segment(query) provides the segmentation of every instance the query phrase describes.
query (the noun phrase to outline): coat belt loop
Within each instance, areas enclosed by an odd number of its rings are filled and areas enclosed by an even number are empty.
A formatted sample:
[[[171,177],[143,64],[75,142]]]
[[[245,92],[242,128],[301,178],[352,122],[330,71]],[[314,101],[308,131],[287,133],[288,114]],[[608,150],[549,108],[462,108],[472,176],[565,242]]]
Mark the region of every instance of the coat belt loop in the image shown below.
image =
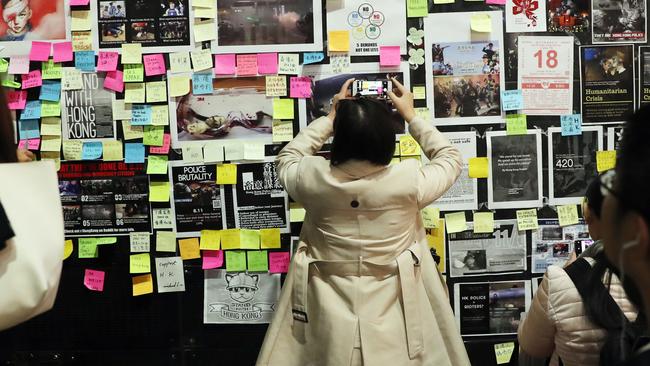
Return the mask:
[[[402,301],[404,309],[404,315],[409,356],[410,360],[415,358],[423,351],[423,335],[420,312],[418,305],[417,286],[415,275],[415,267],[414,256],[417,257],[411,250],[407,250],[397,257],[397,261],[402,297]]]
[[[293,272],[294,278],[294,283],[292,287],[292,314],[294,319],[300,321],[307,323],[308,322],[307,309],[307,292],[308,286],[309,266],[312,261],[307,257],[304,249],[300,248],[295,255]]]

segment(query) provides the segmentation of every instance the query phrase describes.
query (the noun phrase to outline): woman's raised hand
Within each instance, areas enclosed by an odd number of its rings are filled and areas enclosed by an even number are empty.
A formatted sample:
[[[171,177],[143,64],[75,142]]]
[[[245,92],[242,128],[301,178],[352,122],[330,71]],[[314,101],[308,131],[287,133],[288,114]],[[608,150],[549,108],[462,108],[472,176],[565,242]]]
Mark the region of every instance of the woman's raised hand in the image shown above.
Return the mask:
[[[394,77],[391,78],[394,89],[388,92],[388,95],[397,110],[402,117],[407,123],[411,121],[416,115],[414,107],[414,98],[412,93],[406,88]],[[394,92],[396,89],[397,93]]]
[[[351,97],[351,93],[349,89],[350,85],[354,80],[354,78],[350,78],[343,84],[339,92],[332,97],[332,103],[328,117],[333,121],[336,115],[336,108],[339,100],[346,99]]]

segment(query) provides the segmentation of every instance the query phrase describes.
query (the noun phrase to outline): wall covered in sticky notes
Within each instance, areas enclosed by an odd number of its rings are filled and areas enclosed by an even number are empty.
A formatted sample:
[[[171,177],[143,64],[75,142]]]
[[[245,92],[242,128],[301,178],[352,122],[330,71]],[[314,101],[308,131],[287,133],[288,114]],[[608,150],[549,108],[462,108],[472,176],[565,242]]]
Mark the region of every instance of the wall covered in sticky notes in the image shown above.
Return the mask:
[[[273,160],[286,143],[330,111],[330,100],[348,77],[372,83],[391,75],[415,93],[416,116],[436,126],[460,152],[463,167],[460,177],[445,194],[422,212],[432,253],[440,261],[471,360],[481,365],[505,362],[499,346],[515,340],[517,319],[502,328],[460,322],[463,297],[516,289],[516,315],[526,310],[539,278],[550,265],[564,265],[571,252],[591,244],[579,205],[588,183],[600,172],[614,168],[625,114],[648,102],[645,74],[626,76],[635,68],[635,54],[642,68],[650,55],[645,29],[633,29],[640,37],[635,44],[608,34],[601,18],[588,16],[590,9],[576,9],[577,16],[554,17],[551,2],[533,11],[537,22],[514,10],[514,1],[410,0],[297,0],[255,4],[209,0],[135,1],[29,0],[31,16],[26,26],[0,24],[0,74],[14,122],[16,146],[57,163],[67,240],[63,276],[56,307],[48,314],[0,335],[0,343],[47,357],[55,353],[86,360],[106,360],[110,363],[180,364],[212,362],[214,352],[231,365],[252,365],[273,310],[263,306],[258,321],[242,321],[230,313],[228,286],[257,286],[256,301],[275,305],[307,211],[282,188]],[[391,165],[411,160],[425,166],[434,157],[409,134],[408,124],[393,111],[397,147]],[[609,71],[608,81],[618,91],[603,86],[600,62],[612,52],[623,56],[623,69]],[[80,339],[67,331],[70,324],[92,337]],[[328,143],[317,154],[328,158]],[[38,331],[45,328],[63,330],[56,334]],[[10,359],[21,359],[18,351],[10,350]],[[508,362],[516,365],[516,351]]]

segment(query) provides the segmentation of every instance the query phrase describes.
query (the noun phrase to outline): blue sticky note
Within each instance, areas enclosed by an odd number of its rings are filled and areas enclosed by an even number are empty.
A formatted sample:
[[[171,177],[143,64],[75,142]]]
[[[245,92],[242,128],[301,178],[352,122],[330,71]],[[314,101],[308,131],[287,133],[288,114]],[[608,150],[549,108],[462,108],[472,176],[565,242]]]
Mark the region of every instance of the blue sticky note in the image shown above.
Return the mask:
[[[80,69],[78,70],[84,71],[95,72],[95,51],[78,51],[74,53],[75,64],[75,68]]]
[[[505,111],[520,110],[524,108],[522,90],[504,90],[501,92],[502,108]]]
[[[133,104],[132,107],[132,114],[131,125],[151,125],[152,121],[151,122],[152,109],[151,105],[143,104],[145,105],[139,104]]]
[[[103,150],[103,145],[101,141],[93,141],[91,142],[84,142],[82,149],[82,160],[93,160],[101,158]]]
[[[42,87],[41,85],[39,100],[53,101],[55,102],[60,100],[61,90],[61,82],[56,80],[43,80]]]
[[[39,119],[31,119],[27,120],[19,120],[19,139],[22,140],[28,139],[39,138],[40,136],[39,123]]]
[[[197,95],[212,94],[213,90],[212,77],[212,72],[208,73],[194,73],[192,76],[192,94]]]
[[[582,121],[581,114],[573,114],[569,115],[564,115],[560,116],[561,126],[561,136],[573,136],[582,134]]]
[[[323,60],[324,58],[324,53],[320,52],[307,52],[303,54],[303,64],[311,64],[319,62]]]
[[[144,163],[145,157],[145,148],[143,143],[125,143],[125,163]]]
[[[20,116],[20,120],[40,119],[41,115],[41,100],[31,100],[26,102],[26,105]]]

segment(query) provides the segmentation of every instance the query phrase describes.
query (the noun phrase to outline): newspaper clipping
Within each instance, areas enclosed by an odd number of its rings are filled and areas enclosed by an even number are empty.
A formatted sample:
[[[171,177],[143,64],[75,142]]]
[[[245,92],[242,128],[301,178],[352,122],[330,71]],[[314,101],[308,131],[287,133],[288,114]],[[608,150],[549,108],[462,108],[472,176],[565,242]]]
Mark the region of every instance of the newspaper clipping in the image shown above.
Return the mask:
[[[438,208],[442,211],[455,210],[473,210],[478,208],[477,195],[477,179],[469,178],[469,159],[476,157],[476,132],[451,132],[443,133],[448,139],[450,143],[459,149],[461,153],[463,161],[462,171],[459,177],[448,191],[441,197],[434,202],[432,206]],[[422,159],[427,160],[424,154]]]

